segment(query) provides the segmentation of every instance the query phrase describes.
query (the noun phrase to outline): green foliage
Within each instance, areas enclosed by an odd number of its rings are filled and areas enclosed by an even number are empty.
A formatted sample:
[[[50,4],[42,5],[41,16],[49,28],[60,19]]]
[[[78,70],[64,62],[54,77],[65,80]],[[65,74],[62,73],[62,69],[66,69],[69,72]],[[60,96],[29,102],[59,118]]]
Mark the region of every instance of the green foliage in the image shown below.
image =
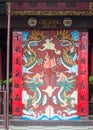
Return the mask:
[[[0,85],[2,85],[2,80],[0,78]]]
[[[93,76],[89,76],[89,84],[92,85],[93,85]]]
[[[0,80],[0,85],[6,85],[7,81],[5,80]],[[9,85],[12,85],[12,76],[9,80]]]

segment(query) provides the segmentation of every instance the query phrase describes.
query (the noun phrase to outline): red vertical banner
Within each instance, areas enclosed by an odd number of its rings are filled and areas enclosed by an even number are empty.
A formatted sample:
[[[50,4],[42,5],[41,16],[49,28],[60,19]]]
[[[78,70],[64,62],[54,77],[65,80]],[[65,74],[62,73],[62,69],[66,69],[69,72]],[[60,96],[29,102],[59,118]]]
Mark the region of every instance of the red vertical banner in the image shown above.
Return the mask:
[[[79,40],[78,55],[78,69],[79,67],[78,72],[78,114],[81,116],[88,116],[88,32],[80,32],[79,35]]]
[[[22,114],[22,33],[20,32],[14,31],[16,32],[13,32],[12,51],[13,49],[12,54],[12,67],[13,65],[12,70],[13,83],[12,86],[12,115],[17,116],[21,116]]]

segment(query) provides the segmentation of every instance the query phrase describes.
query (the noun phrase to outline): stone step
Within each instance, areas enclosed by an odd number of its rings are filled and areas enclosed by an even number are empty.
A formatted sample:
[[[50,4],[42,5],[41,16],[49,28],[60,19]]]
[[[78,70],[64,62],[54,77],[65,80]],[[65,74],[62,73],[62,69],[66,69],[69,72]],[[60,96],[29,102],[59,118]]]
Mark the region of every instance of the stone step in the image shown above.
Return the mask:
[[[9,130],[93,130],[93,126],[19,126],[21,127],[17,126],[9,126]],[[0,127],[0,130],[5,130],[5,129]]]

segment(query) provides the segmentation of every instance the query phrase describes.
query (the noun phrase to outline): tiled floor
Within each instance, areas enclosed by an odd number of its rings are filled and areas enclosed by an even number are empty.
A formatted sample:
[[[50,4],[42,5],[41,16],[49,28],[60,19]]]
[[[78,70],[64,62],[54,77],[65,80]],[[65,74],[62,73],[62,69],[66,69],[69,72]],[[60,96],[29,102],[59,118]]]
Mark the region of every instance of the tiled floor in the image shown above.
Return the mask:
[[[51,126],[47,127],[49,126],[27,126],[21,127],[15,126],[11,126],[10,125],[9,130],[93,130],[93,126],[58,126],[54,127],[53,125],[53,127]],[[0,128],[0,130],[4,130],[6,129]]]

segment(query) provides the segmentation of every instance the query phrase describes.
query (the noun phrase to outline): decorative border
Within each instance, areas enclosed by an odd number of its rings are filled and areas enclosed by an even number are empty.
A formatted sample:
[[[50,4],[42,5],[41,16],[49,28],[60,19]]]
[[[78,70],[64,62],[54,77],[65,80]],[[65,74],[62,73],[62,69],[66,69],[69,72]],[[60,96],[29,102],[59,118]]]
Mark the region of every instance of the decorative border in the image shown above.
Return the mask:
[[[50,16],[56,16],[54,15],[59,16],[93,16],[93,2],[89,2],[89,10],[85,11],[84,10],[80,11],[76,11],[76,10],[71,11],[67,10],[68,11],[59,10],[61,11],[57,10],[59,11],[49,10],[44,10],[46,11],[42,10],[28,10],[30,11],[25,10],[21,11],[23,10],[17,10],[15,11],[11,10],[11,15],[25,15],[40,16],[47,16],[45,15]],[[7,8],[6,10],[6,15],[7,13]],[[8,2],[7,3],[8,5]]]
[[[44,16],[48,15],[46,16],[56,16],[54,15],[59,16],[93,16],[93,11],[46,11],[42,10],[44,11],[40,10],[42,11],[11,11],[11,15],[29,15],[36,16],[34,15],[40,16],[44,15]]]

